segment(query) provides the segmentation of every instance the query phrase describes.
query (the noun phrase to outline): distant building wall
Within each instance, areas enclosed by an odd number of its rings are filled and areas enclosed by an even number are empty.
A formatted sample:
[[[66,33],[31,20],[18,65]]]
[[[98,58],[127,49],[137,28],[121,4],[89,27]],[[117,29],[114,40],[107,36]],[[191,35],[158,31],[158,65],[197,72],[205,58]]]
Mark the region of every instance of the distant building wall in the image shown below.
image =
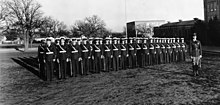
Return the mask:
[[[205,20],[207,23],[210,19],[214,19],[216,17],[219,21],[220,19],[220,0],[204,0],[204,14]]]
[[[155,37],[172,38],[185,38],[185,40],[188,44],[191,39],[192,41],[192,37],[193,33],[197,33],[198,38],[204,45],[208,45],[210,44],[210,40],[207,33],[207,26],[204,21],[200,20],[196,18],[194,20],[184,21],[175,22],[169,23],[162,25],[159,27],[155,27],[154,34],[155,32]]]
[[[154,34],[154,27],[157,27],[165,23],[165,21],[163,20],[154,20],[150,21],[135,21],[127,23],[127,27],[128,37],[152,37]]]

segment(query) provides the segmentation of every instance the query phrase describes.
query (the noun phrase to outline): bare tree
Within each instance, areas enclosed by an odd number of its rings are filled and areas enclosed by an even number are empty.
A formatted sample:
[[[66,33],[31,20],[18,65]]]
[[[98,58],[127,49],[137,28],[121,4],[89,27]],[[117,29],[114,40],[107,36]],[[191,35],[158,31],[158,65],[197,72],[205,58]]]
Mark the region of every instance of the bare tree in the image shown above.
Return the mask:
[[[52,33],[56,31],[56,26],[57,22],[51,17],[50,16],[46,16],[41,19],[42,23],[42,25],[40,27],[40,31],[43,36],[49,36],[54,35]]]
[[[79,36],[83,35],[87,37],[103,37],[107,35],[105,34],[109,34],[109,32],[106,28],[105,26],[106,26],[105,22],[100,18],[96,15],[91,16],[93,17],[87,17],[83,20],[80,20],[76,21],[74,26],[72,26],[71,31],[73,35],[73,33],[76,34],[77,32],[77,36]]]
[[[25,51],[29,50],[28,49],[29,43],[30,38],[32,38],[34,32],[37,27],[36,24],[38,22],[42,15],[42,12],[40,11],[41,5],[37,2],[34,0],[5,0],[4,2],[3,0],[2,7],[3,7],[8,11],[4,14],[6,14],[10,21],[10,22],[15,23],[16,21],[18,26],[19,25],[22,31],[25,43]]]
[[[67,26],[63,23],[65,22],[63,22],[56,20],[49,16],[50,17],[46,16],[41,19],[42,20],[42,24],[40,28],[40,31],[43,36],[51,36],[55,37],[65,35],[66,37],[68,33]]]
[[[140,24],[136,26],[136,30],[138,35],[142,35],[144,37],[152,37],[153,35],[153,26],[151,25],[144,24]]]

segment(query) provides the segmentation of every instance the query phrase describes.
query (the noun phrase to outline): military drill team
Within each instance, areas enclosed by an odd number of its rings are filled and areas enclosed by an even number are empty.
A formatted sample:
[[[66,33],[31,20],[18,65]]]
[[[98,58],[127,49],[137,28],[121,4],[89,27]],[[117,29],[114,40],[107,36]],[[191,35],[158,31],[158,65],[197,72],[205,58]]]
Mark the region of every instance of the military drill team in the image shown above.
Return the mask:
[[[153,65],[164,64],[175,62],[181,62],[186,60],[186,54],[187,50],[186,45],[183,38],[110,38],[108,37],[103,39],[101,38],[76,38],[68,39],[62,38],[55,40],[54,44],[50,38],[42,41],[38,48],[38,58],[40,74],[41,78],[45,81],[52,81],[55,77],[60,80],[61,79],[66,79],[68,75],[68,77],[76,77],[82,75],[88,75],[92,73],[108,72],[113,71],[124,70],[129,69],[140,68]]]

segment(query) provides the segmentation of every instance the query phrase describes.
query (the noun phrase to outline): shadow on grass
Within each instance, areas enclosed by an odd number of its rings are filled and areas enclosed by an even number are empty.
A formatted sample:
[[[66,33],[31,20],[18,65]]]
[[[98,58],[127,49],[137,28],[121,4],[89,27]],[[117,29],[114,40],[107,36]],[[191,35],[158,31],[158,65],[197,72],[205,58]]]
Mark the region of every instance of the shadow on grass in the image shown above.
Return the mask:
[[[30,61],[28,61],[27,57],[26,59],[25,58],[19,58],[19,59],[11,58],[13,61],[25,68],[29,71],[40,78],[42,78],[40,76],[39,70],[36,69],[35,67],[33,67],[33,65],[30,65],[31,62]],[[28,62],[27,62],[28,61]]]
[[[21,50],[17,47],[15,47],[15,50],[22,52],[23,52],[25,51]]]

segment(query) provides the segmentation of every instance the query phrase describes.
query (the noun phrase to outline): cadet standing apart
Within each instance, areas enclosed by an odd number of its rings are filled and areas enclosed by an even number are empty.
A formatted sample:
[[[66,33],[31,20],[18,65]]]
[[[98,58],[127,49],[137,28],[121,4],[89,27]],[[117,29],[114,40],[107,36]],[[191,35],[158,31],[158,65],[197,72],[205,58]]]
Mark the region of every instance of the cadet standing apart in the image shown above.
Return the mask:
[[[190,55],[192,60],[192,64],[193,72],[194,76],[198,76],[199,74],[199,70],[198,72],[199,68],[201,68],[201,64],[202,52],[202,48],[201,43],[198,39],[197,41],[197,37],[196,33],[194,33],[193,38],[193,39],[190,43]]]

